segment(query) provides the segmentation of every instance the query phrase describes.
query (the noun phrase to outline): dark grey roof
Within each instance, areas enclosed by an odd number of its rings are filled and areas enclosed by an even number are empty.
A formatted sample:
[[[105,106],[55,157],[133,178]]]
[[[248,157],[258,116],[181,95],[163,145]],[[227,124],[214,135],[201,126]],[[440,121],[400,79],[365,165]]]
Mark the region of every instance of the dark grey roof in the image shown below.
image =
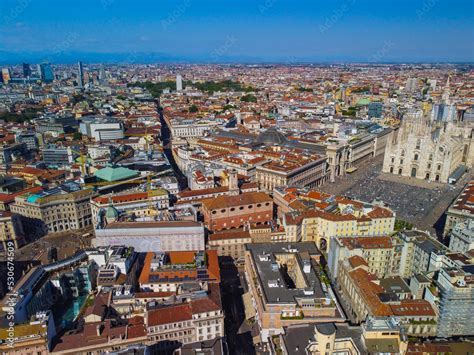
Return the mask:
[[[306,349],[311,342],[315,342],[314,330],[315,324],[303,324],[301,325],[295,325],[284,328],[285,334],[282,336],[283,340],[283,345],[286,349],[288,354],[306,354]],[[325,323],[315,325],[318,329],[326,327],[335,329],[336,335],[336,341],[339,339],[351,339],[361,354],[367,354],[362,338],[362,331],[361,327],[355,326],[350,326],[346,323]]]
[[[257,142],[260,143],[271,145],[280,145],[285,144],[288,140],[285,135],[280,132],[274,128],[270,128],[265,131],[259,134],[257,138]]]
[[[315,269],[311,266],[310,272],[303,274],[308,288],[291,288],[286,284],[284,275],[276,262],[275,254],[288,253],[296,253],[296,259],[300,267],[303,268],[303,261],[300,253],[307,252],[311,255],[320,255],[319,251],[313,242],[301,242],[299,243],[268,243],[246,244],[246,249],[250,251],[252,256],[253,261],[258,273],[258,277],[266,302],[271,303],[294,303],[296,298],[323,298],[327,297],[326,293],[323,289],[323,286]]]
[[[316,324],[316,328],[318,332],[324,335],[331,335],[335,333],[336,332],[336,328],[334,324],[335,323],[323,323],[321,324]]]
[[[394,277],[390,277],[386,278],[380,280],[380,285],[385,289],[387,293],[408,293],[410,292],[410,288],[402,278],[398,276]]]

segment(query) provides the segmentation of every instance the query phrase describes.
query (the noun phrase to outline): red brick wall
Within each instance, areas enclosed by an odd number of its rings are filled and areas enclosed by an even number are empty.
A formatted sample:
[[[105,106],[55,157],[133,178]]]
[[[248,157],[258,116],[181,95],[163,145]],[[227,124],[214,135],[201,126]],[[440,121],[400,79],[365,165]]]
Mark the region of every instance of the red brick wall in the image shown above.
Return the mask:
[[[268,203],[263,203],[240,206],[226,207],[219,209],[210,211],[203,207],[203,213],[205,224],[209,230],[214,231],[231,228],[239,228],[249,221],[252,223],[263,223],[271,221],[273,218],[273,202],[266,202]],[[253,206],[250,209],[249,206]]]

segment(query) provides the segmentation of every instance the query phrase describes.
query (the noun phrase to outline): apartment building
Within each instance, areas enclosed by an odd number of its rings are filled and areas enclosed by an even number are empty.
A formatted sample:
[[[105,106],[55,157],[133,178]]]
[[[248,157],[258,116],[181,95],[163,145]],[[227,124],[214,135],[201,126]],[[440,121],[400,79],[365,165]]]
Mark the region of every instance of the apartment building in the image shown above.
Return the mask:
[[[444,236],[448,235],[452,228],[457,224],[465,221],[466,220],[472,220],[474,217],[474,180],[468,183],[467,185],[457,198],[450,206],[446,212],[446,220],[444,230]]]
[[[338,275],[339,261],[348,259],[352,257],[363,259],[367,266],[368,272],[379,277],[384,277],[392,275],[398,275],[400,267],[401,251],[401,247],[396,240],[388,236],[384,237],[338,237],[334,238],[332,243],[328,252],[328,272],[332,279],[337,279]]]
[[[288,240],[295,241],[314,241],[320,250],[328,251],[334,238],[387,236],[394,232],[395,213],[388,208],[353,200],[340,196],[334,196],[314,191],[304,192],[298,189],[286,188],[274,190],[274,201],[278,208],[278,214],[286,231]]]
[[[436,335],[437,315],[431,303],[425,300],[416,300],[404,295],[402,299],[400,290],[404,288],[406,289],[405,293],[409,292],[408,286],[400,287],[400,285],[393,285],[396,287],[389,287],[393,284],[393,280],[380,280],[374,275],[369,272],[367,263],[362,257],[354,256],[348,259],[340,261],[340,265],[338,269],[338,286],[342,297],[350,314],[351,320],[357,323],[363,322],[368,316],[377,317],[397,317],[402,327],[408,335],[425,337]],[[402,279],[398,279],[403,283]]]
[[[213,250],[204,251],[172,251],[165,253],[159,253],[149,252],[146,254],[141,274],[140,273],[139,282],[141,290],[147,292],[179,292],[184,284],[199,284],[203,287],[210,282],[220,282],[219,266],[217,252]]]
[[[145,320],[145,324],[149,341],[158,343],[159,350],[163,351],[171,347],[176,344],[189,344],[195,342],[216,339],[224,336],[224,315],[220,301],[220,298],[216,298],[213,294],[219,292],[215,290],[210,292],[208,297],[199,299],[195,299],[183,304],[174,305],[150,310],[146,313]],[[219,289],[218,283],[210,287]]]
[[[459,252],[464,253],[470,250],[474,249],[474,220],[467,220],[464,222],[462,222],[455,225],[450,234],[450,240],[449,249],[454,252]]]

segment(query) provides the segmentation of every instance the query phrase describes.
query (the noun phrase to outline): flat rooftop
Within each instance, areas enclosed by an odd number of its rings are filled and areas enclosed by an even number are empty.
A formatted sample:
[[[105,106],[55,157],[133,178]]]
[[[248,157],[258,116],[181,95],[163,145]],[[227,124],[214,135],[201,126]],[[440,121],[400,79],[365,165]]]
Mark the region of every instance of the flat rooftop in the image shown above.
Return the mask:
[[[268,243],[247,244],[246,249],[250,252],[258,274],[259,281],[267,303],[295,303],[297,298],[317,299],[326,298],[326,286],[322,284],[316,271],[311,262],[311,256],[319,256],[320,253],[313,242],[302,242],[293,244],[279,243],[272,244]],[[289,253],[294,256],[295,267],[299,268],[306,284],[305,287],[298,287],[290,284],[292,280],[288,280],[289,277],[287,272],[285,272],[283,262]],[[285,258],[281,258],[278,256],[284,256]]]

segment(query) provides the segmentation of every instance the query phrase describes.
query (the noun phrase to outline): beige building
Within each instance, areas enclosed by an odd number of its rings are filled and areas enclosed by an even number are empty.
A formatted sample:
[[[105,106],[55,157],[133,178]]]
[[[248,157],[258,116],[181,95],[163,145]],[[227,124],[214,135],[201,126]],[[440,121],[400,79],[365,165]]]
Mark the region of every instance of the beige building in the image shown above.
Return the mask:
[[[274,160],[257,166],[255,179],[261,189],[271,191],[278,186],[288,186],[309,187],[322,186],[329,177],[327,167],[326,156],[315,156],[314,159],[296,161],[280,160]]]
[[[245,260],[245,271],[251,297],[244,296],[247,317],[254,317],[260,331],[261,340],[266,343],[272,336],[282,334],[283,327],[298,324],[342,321],[343,317],[340,307],[332,291],[327,278],[320,270],[319,263],[320,253],[313,243],[256,243],[246,245]]]
[[[404,298],[392,290],[400,292],[400,288],[392,280],[388,279],[384,282],[368,271],[368,265],[365,259],[358,256],[354,256],[348,259],[341,260],[338,270],[338,275],[337,282],[341,296],[347,306],[348,315],[353,322],[360,323],[364,321],[369,317],[397,317],[406,334],[413,336],[419,336],[424,337],[436,335],[438,317],[431,303],[423,299],[410,299],[411,295],[407,289],[408,294]],[[389,286],[394,285],[393,289]]]
[[[215,303],[211,298],[195,299],[188,303],[174,306],[155,309],[147,312],[145,318],[145,323],[148,339],[153,342],[160,343],[166,346],[173,342],[178,342],[182,344],[187,344],[200,341],[204,341],[222,337],[224,336],[224,314],[220,304]]]
[[[465,221],[474,219],[474,179],[467,184],[467,185],[461,193],[457,198],[451,205],[446,212],[446,220],[444,230],[445,237],[453,228],[457,224]]]
[[[250,233],[242,229],[237,230],[231,230],[227,231],[219,232],[209,235],[208,243],[209,249],[217,251],[219,257],[229,257],[235,260],[244,260],[245,246],[246,243],[251,243],[252,239]]]
[[[92,224],[92,219],[90,203],[90,199],[97,194],[91,189],[86,189],[68,193],[59,193],[51,195],[22,195],[15,198],[15,202],[11,206],[11,212],[21,215],[26,229],[33,230],[43,229],[44,232],[58,232],[79,229],[86,227]]]
[[[344,197],[325,194],[318,191],[301,191],[297,189],[277,188],[274,192],[273,199],[278,208],[278,213],[286,232],[287,241],[312,241],[316,243],[319,249],[323,252],[329,250],[333,238],[346,237],[366,237],[385,236],[393,233],[395,220],[395,213],[388,208],[348,199]]]
[[[398,275],[400,271],[400,263],[402,255],[402,251],[401,246],[396,239],[389,236],[381,236],[379,237],[342,237],[334,238],[328,253],[328,272],[332,278],[338,278],[338,269],[340,260],[345,260],[352,257],[363,259],[367,267],[368,272],[379,277],[385,277],[393,275]]]
[[[13,243],[14,248],[17,249],[25,244],[25,234],[21,223],[20,216],[14,215],[10,212],[0,212],[0,250],[6,251],[11,245],[9,242]]]
[[[465,149],[469,150],[470,148],[465,146],[465,140],[461,133],[457,130],[453,123],[441,125],[430,122],[428,118],[417,115],[403,120],[398,132],[393,132],[391,139],[389,139],[385,152],[383,167],[383,172],[408,177],[443,183],[447,183],[452,174],[460,167],[468,163]]]

